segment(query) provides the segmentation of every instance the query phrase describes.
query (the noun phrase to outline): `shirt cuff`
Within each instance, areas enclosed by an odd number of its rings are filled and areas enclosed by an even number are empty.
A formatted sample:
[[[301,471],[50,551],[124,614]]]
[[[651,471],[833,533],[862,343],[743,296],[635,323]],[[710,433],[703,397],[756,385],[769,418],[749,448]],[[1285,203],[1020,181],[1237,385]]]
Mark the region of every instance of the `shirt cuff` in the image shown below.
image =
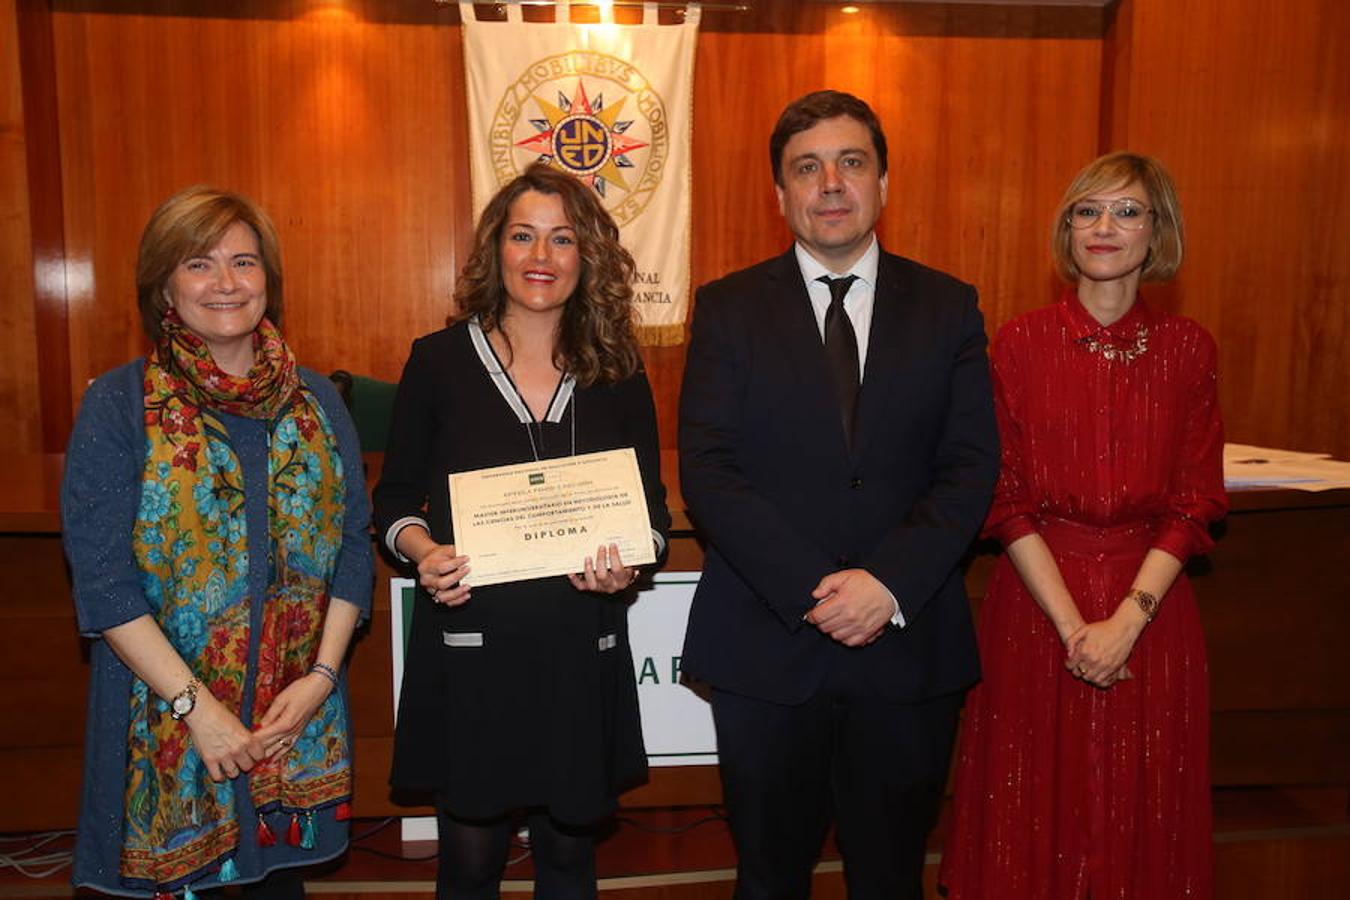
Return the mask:
[[[663,535],[655,529],[650,529],[651,535],[654,545],[656,557],[659,559],[664,554],[666,547],[666,541]]]
[[[398,550],[396,544],[397,538],[403,529],[411,525],[420,525],[430,534],[430,528],[425,519],[417,516],[406,516],[393,522],[386,531],[385,539],[387,548],[399,561],[407,563],[411,560]]]
[[[904,628],[906,625],[906,621],[899,607],[898,601],[893,592],[886,588],[887,592],[890,597],[894,610],[893,614],[890,618],[890,623],[898,628]]]

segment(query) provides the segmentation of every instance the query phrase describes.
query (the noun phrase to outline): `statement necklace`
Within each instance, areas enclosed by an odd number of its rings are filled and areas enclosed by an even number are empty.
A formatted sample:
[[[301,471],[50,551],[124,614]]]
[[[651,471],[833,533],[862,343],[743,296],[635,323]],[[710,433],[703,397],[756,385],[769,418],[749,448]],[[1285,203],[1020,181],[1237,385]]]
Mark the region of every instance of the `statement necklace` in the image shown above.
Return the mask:
[[[1122,346],[1107,338],[1100,338],[1094,335],[1090,335],[1079,338],[1077,342],[1085,347],[1089,352],[1098,354],[1108,361],[1117,361],[1130,362],[1147,353],[1149,332],[1147,327],[1141,325],[1137,329],[1132,346]]]

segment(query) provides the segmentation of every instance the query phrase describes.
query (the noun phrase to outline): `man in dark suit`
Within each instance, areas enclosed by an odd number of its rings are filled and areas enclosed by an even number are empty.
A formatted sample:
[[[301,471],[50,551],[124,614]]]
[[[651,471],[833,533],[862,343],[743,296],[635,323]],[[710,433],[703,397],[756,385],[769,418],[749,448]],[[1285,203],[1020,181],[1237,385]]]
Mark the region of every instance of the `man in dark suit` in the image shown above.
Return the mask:
[[[924,842],[939,806],[963,691],[978,678],[978,663],[960,563],[982,520],[997,476],[998,455],[981,317],[973,287],[880,249],[873,230],[887,195],[887,149],[881,125],[867,104],[848,94],[823,90],[798,99],[782,113],[769,144],[779,206],[797,242],[784,254],[706,285],[698,291],[680,407],[681,487],[691,515],[707,542],[705,569],[693,602],[682,662],[685,673],[711,684],[724,791],[738,854],[737,898],[806,897],[829,819],[834,817],[850,898],[921,898]]]

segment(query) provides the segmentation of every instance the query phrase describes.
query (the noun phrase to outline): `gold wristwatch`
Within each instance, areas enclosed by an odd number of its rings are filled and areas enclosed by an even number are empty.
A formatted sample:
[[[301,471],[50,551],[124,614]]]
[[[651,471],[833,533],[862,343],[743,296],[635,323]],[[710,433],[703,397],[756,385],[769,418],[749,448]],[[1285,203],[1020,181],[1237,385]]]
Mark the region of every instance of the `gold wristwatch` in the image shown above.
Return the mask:
[[[1159,599],[1151,593],[1137,588],[1133,588],[1126,594],[1126,598],[1134,600],[1146,616],[1146,621],[1151,622],[1157,614],[1160,604]]]
[[[197,692],[201,685],[195,675],[187,686],[170,700],[170,710],[173,720],[180,720],[192,712],[195,707]]]

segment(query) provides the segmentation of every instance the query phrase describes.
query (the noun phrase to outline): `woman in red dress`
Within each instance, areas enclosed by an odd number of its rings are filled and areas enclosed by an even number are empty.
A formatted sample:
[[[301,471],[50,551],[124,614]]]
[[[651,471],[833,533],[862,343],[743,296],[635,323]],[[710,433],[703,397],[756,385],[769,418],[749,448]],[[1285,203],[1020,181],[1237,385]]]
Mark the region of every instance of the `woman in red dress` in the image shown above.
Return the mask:
[[[991,353],[1003,467],[985,532],[1005,545],[985,594],[979,637],[985,679],[968,698],[957,773],[954,823],[939,878],[949,897],[1044,900],[1209,898],[1212,894],[1208,684],[1204,645],[1194,592],[1182,571],[1186,559],[1211,547],[1207,525],[1225,512],[1214,340],[1197,322],[1147,307],[1138,297],[1139,281],[1170,279],[1182,260],[1180,210],[1170,178],[1155,159],[1120,152],[1097,159],[1079,174],[1066,192],[1054,230],[1054,256],[1070,283],[1058,303],[1016,318],[999,332]]]

